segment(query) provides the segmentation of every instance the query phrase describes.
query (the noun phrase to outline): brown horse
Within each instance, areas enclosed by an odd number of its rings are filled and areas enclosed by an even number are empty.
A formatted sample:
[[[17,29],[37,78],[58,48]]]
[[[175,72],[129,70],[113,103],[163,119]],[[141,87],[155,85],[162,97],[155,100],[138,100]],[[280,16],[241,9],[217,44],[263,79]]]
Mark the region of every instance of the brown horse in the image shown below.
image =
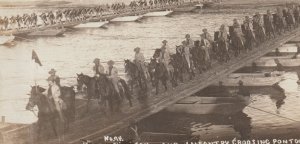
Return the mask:
[[[53,133],[54,131],[55,136],[58,136],[56,128],[56,121],[59,117],[58,111],[55,107],[53,100],[54,99],[50,99],[45,95],[42,93],[46,90],[45,89],[39,86],[33,86],[30,93],[30,97],[27,105],[26,106],[26,110],[28,110],[32,111],[33,107],[37,106],[39,110],[37,117],[38,117],[37,125],[37,129],[38,139],[39,139],[41,131],[40,130],[44,127],[45,127],[47,123],[50,123],[52,127]],[[62,94],[62,98],[64,102],[66,107],[61,111],[63,115],[63,117],[64,127],[67,131],[69,127],[69,123],[75,118],[75,93],[72,87],[63,87],[62,89],[61,87]]]
[[[131,97],[130,93],[129,88],[126,83],[123,79],[120,79],[119,83],[120,82],[122,86],[119,87],[120,94],[122,97],[120,98],[117,94],[116,90],[115,90],[111,80],[108,79],[106,75],[102,74],[97,78],[88,76],[81,73],[82,74],[77,74],[77,81],[78,85],[76,89],[81,90],[83,85],[86,85],[87,89],[87,113],[89,110],[89,103],[92,98],[94,98],[98,99],[98,103],[101,108],[105,108],[108,102],[108,104],[111,109],[112,112],[113,110],[113,106],[116,102],[116,105],[120,105],[121,101],[125,96],[129,102],[130,106],[132,106]],[[102,111],[105,112],[105,110]]]
[[[151,79],[152,85],[156,87],[156,94],[158,94],[159,90],[159,81],[161,81],[165,88],[165,90],[169,89],[167,88],[168,72],[166,68],[162,63],[158,63],[156,59],[151,59],[151,60],[148,67],[149,72]]]
[[[140,88],[143,92],[147,92],[147,81],[146,77],[144,73],[141,69],[142,68],[138,68],[138,66],[134,63],[127,59],[128,60],[124,60],[125,64],[125,73],[127,73],[130,77],[131,78],[130,83],[131,87],[131,91],[133,91],[133,84],[136,83],[137,83]]]

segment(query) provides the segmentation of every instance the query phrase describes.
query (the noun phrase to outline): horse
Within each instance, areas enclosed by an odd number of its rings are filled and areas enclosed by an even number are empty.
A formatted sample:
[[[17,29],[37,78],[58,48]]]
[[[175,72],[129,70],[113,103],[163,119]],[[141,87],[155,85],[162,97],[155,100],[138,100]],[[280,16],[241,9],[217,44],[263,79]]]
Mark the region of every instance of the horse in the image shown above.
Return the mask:
[[[39,86],[33,86],[31,89],[30,96],[29,100],[26,106],[26,110],[34,111],[32,110],[34,106],[37,106],[39,110],[37,117],[38,117],[37,126],[37,130],[38,138],[39,140],[41,129],[48,123],[50,123],[55,136],[59,136],[58,135],[56,128],[56,120],[59,116],[59,110],[57,110],[52,99],[49,99],[46,95],[42,94],[47,90]],[[72,87],[63,87],[61,90],[62,94],[61,96],[64,103],[65,104],[61,111],[63,115],[64,127],[68,131],[70,120],[71,122],[73,118],[74,120],[75,112],[75,92]]]
[[[176,87],[178,85],[177,82],[178,78],[182,83],[183,81],[183,69],[181,69],[181,65],[180,67],[181,61],[180,57],[177,56],[177,54],[174,54],[170,55],[170,64],[173,66],[174,70],[173,79],[174,79],[173,81]]]
[[[199,71],[199,73],[202,73],[204,70],[206,63],[205,65],[204,52],[202,49],[201,51],[200,42],[198,39],[194,44],[195,46],[191,49],[192,59],[195,66]]]
[[[255,36],[252,29],[251,29],[249,24],[243,24],[242,26],[244,37],[245,35],[245,46],[246,50],[252,50],[252,49],[254,45],[254,43],[257,43],[256,40]]]
[[[148,67],[149,72],[153,86],[157,87],[156,88],[156,94],[158,94],[159,88],[159,81],[161,81],[165,88],[165,90],[169,89],[167,88],[168,72],[166,68],[162,63],[158,63],[156,59],[151,59]]]
[[[106,77],[106,75],[102,74],[101,73],[99,78],[87,76],[89,75],[80,74],[77,74],[77,81],[78,85],[76,89],[81,90],[83,85],[85,85],[87,88],[87,113],[89,109],[89,103],[92,98],[94,98],[98,99],[98,103],[100,107],[106,107],[106,105],[107,101],[111,109],[112,107],[113,101],[112,97],[115,97],[104,93],[107,91],[100,91],[103,90],[107,90],[103,88],[108,86],[108,84],[112,83],[111,80],[109,80],[107,81],[107,85],[100,80],[103,80],[103,77]],[[120,79],[120,82],[122,86],[122,88],[119,88],[121,97],[122,96],[126,96],[130,104],[131,107],[132,105],[131,98],[129,90],[129,88],[126,83],[123,79]],[[105,109],[103,112],[105,113]],[[114,89],[113,85],[112,88]]]
[[[179,74],[183,82],[182,72],[180,71],[182,71],[178,66],[177,64],[179,63],[176,58],[174,59],[173,60],[172,55],[170,55],[170,62],[168,63],[168,67],[169,71],[168,72],[168,76],[170,76],[170,80],[173,87],[179,86],[178,85],[177,81]],[[153,58],[156,59],[160,56],[161,50],[162,49],[156,49],[154,53]],[[150,77],[153,78],[153,77],[154,76],[149,73]],[[155,83],[152,83],[153,86],[155,86]],[[149,69],[147,70],[149,71]]]
[[[176,55],[178,59],[178,65],[182,71],[182,73],[187,72],[189,75],[190,81],[195,75],[193,67],[194,67],[193,61],[191,61],[191,66],[189,67],[188,63],[185,57],[184,50],[185,49],[181,48],[181,46],[176,46]]]
[[[233,26],[229,26],[229,31],[231,43],[231,47],[232,46],[234,51],[234,55],[237,56],[241,53],[241,50],[245,49],[244,45],[244,41],[243,38],[240,33],[236,32],[235,31]]]
[[[86,88],[87,96],[87,105],[86,109],[87,113],[89,110],[89,104],[91,99],[93,98],[97,98],[98,99],[98,103],[100,106],[100,96],[98,88],[96,86],[96,81],[97,81],[95,77],[92,77],[85,75],[81,73],[82,74],[77,74],[77,89],[78,91],[82,90],[82,86],[85,85],[87,89]]]
[[[219,38],[220,32],[221,31],[216,31],[214,34],[214,41],[215,41],[212,45],[212,49],[214,52],[216,56],[216,58],[219,62],[223,63],[221,62],[228,62],[230,60],[230,56],[229,51],[228,44],[227,40],[228,42],[230,35],[229,37],[227,33],[227,39],[224,40],[224,39]]]
[[[142,68],[138,68],[138,66],[129,60],[127,59],[128,60],[124,60],[125,64],[125,73],[126,73],[130,76],[131,80],[131,91],[133,91],[133,84],[137,82],[139,86],[142,91],[146,91],[147,93],[147,81],[146,77],[144,73],[141,69]]]
[[[266,14],[264,14],[263,17],[264,21],[264,25],[266,34],[266,36],[270,39],[273,34],[274,39],[275,37],[275,31],[273,23],[273,19],[274,20],[273,16],[274,15],[270,16]],[[272,20],[271,18],[272,18],[273,18]]]
[[[97,84],[99,88],[100,95],[107,99],[109,103],[109,105],[111,112],[118,111],[120,110],[120,105],[124,97],[129,101],[129,105],[132,106],[132,102],[131,100],[132,98],[130,94],[129,88],[125,81],[126,80],[120,79],[119,81],[120,85],[118,85],[119,87],[120,96],[118,93],[115,89],[113,84],[111,80],[104,74],[100,74]],[[114,106],[114,103],[112,102],[115,102],[116,109]]]
[[[273,22],[275,29],[276,32],[281,35],[284,31],[285,33],[285,26],[286,24],[284,18],[279,16],[278,14],[273,14]]]

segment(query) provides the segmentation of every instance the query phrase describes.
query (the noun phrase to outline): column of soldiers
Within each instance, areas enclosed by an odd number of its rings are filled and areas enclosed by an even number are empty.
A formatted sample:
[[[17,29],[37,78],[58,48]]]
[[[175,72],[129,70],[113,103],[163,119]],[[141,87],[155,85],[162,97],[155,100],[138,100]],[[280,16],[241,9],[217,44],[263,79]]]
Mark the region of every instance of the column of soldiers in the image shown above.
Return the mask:
[[[43,12],[40,14],[35,13],[19,15],[8,17],[7,16],[3,17],[0,16],[0,30],[19,29],[36,27],[42,25],[51,25],[59,23],[68,22],[81,21],[96,16],[102,16],[105,14],[117,14],[132,10],[134,11],[138,9],[152,8],[159,7],[166,5],[178,4],[180,0],[138,0],[136,1],[132,1],[128,6],[124,3],[115,3],[111,5],[100,5],[95,7],[85,8],[69,8],[61,10]]]
[[[224,23],[220,26],[219,31],[215,32],[214,38],[211,37],[207,29],[203,29],[203,33],[201,35],[201,40],[193,41],[188,33],[185,38],[181,45],[176,47],[176,52],[184,58],[187,66],[189,70],[197,68],[200,73],[207,70],[211,67],[212,60],[216,60],[222,63],[227,62],[231,59],[232,56],[239,56],[243,52],[247,52],[251,51],[254,46],[258,46],[267,40],[274,38],[278,35],[282,35],[284,32],[289,31],[299,26],[300,20],[300,15],[299,6],[294,6],[282,9],[278,7],[275,13],[273,13],[269,10],[267,10],[266,14],[260,14],[258,11],[252,18],[249,16],[245,16],[244,20],[241,25],[238,20],[234,18],[232,26],[229,26],[229,31],[227,31],[227,28]],[[159,58],[162,63],[163,61],[167,70],[169,65],[170,57],[160,56]],[[160,55],[165,55],[165,47],[162,47]],[[166,39],[162,43],[167,43]],[[169,63],[164,63],[167,61]]]
[[[294,7],[284,9],[278,8],[275,13],[271,13],[271,11],[267,9],[267,13],[263,15],[257,12],[251,19],[250,16],[245,16],[243,24],[239,24],[239,20],[235,19],[233,21],[233,25],[229,27],[229,33],[225,24],[220,25],[219,31],[215,32],[214,37],[210,35],[207,29],[202,29],[201,39],[194,41],[189,34],[185,34],[185,39],[182,43],[182,45],[176,47],[176,54],[171,53],[167,40],[162,40],[162,45],[158,54],[152,58],[155,59],[165,67],[169,75],[175,68],[171,62],[174,55],[183,58],[175,63],[179,68],[187,68],[189,73],[193,73],[193,69],[198,68],[200,74],[212,67],[212,60],[216,60],[222,63],[227,62],[231,59],[231,55],[238,56],[242,51],[246,52],[251,51],[254,46],[257,46],[267,40],[283,34],[284,32],[289,31],[297,27],[300,22],[300,15],[299,7],[292,6]],[[94,60],[94,65],[93,69],[96,76],[102,74],[107,74],[112,81],[117,92],[119,92],[117,84],[119,79],[118,74],[118,69],[114,65],[115,62],[111,60],[107,63],[108,67],[105,72],[105,68],[101,65],[99,57]],[[145,58],[139,47],[134,49],[135,54],[133,60],[136,65],[142,71],[146,78],[151,77],[150,72],[146,69]],[[179,63],[183,63],[187,66],[181,67]],[[239,82],[239,86],[243,86],[242,82]],[[245,91],[242,95],[249,95]],[[53,72],[48,73],[54,73],[54,69]]]
[[[212,45],[212,48],[215,56],[218,61],[225,62],[229,60],[232,52],[236,57],[243,51],[247,52],[251,50],[255,46],[257,46],[269,39],[274,38],[278,35],[282,35],[284,32],[292,30],[299,26],[300,20],[300,13],[299,6],[292,6],[288,8],[277,8],[276,12],[273,13],[269,10],[267,10],[267,13],[262,15],[257,11],[252,18],[249,16],[245,16],[243,23],[239,25],[239,21],[236,19],[233,20],[233,25],[229,27],[229,34],[228,36],[227,31],[224,24],[220,27],[219,31],[215,32],[214,41],[209,43]]]

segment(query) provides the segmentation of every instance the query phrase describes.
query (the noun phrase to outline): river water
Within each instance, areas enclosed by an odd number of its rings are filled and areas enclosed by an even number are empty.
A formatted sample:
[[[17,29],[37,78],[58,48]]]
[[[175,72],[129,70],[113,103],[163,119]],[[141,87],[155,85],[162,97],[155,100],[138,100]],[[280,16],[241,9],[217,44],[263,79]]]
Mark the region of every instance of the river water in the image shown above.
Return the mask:
[[[136,123],[138,130],[138,137],[145,142],[172,143],[176,142],[179,143],[204,141],[205,142],[210,142],[226,140],[232,142],[235,138],[240,139],[268,140],[277,139],[281,140],[286,139],[300,139],[299,130],[300,115],[299,113],[300,107],[297,105],[300,101],[300,87],[297,83],[298,79],[297,71],[300,68],[297,68],[292,71],[284,74],[282,81],[278,83],[283,90],[284,88],[284,92],[274,86],[256,87],[248,87],[251,93],[250,104],[239,112],[229,115],[222,115],[218,114],[210,115],[197,115],[181,113],[177,113],[162,111],[144,119]],[[114,135],[121,135],[124,139],[129,140],[138,138],[130,127]],[[207,97],[207,96],[212,95],[216,96],[217,87],[210,87],[195,94],[194,95]],[[238,88],[228,87],[228,90],[232,93],[236,92]]]
[[[120,76],[124,77],[123,59],[132,59],[134,55],[133,49],[138,46],[141,47],[142,51],[147,59],[151,57],[155,48],[159,48],[163,39],[167,39],[172,51],[174,51],[176,45],[179,45],[184,38],[185,34],[190,34],[195,41],[199,38],[203,28],[207,28],[211,34],[218,29],[221,24],[231,25],[234,18],[242,19],[246,15],[251,15],[258,10],[252,11],[229,13],[184,13],[176,14],[166,17],[161,17],[143,18],[140,22],[118,23],[111,23],[102,29],[76,29],[67,31],[64,36],[58,37],[26,37],[16,41],[14,46],[9,47],[0,45],[0,63],[1,67],[0,72],[0,116],[6,116],[6,122],[29,123],[36,121],[36,117],[31,113],[25,110],[25,106],[29,98],[28,94],[31,86],[36,83],[46,88],[47,86],[46,80],[48,76],[48,71],[52,68],[56,69],[58,74],[62,79],[61,81],[62,85],[76,85],[76,73],[81,73],[92,75],[93,58],[99,57],[106,68],[105,61],[114,60],[119,70]],[[37,11],[41,11],[41,9],[15,9],[1,8],[0,13],[3,14],[12,15]],[[43,66],[37,66],[31,59],[31,53],[33,49],[37,52]]]

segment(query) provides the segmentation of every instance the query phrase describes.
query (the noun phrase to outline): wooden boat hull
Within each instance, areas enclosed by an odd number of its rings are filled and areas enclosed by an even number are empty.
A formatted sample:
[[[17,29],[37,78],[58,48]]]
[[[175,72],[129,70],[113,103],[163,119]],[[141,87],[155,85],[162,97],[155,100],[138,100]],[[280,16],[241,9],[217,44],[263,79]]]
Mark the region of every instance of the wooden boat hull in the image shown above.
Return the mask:
[[[107,22],[109,21],[106,21],[102,22],[89,22],[80,24],[76,26],[73,27],[75,28],[100,28],[109,23]]]
[[[203,6],[203,8],[209,8],[214,6],[215,4],[215,2],[212,2],[208,1],[206,2],[202,2]]]
[[[194,114],[201,115],[216,114],[225,115],[229,115],[242,111],[247,105],[247,103],[238,99],[239,98],[231,97],[189,97],[182,100],[181,100],[167,108],[166,111],[170,112],[181,113]]]
[[[277,59],[282,66],[287,67],[299,67],[300,65],[300,59]],[[254,62],[257,65],[255,66],[262,67],[275,67],[278,65],[275,63],[275,59],[270,59],[264,60],[266,59],[261,59],[259,60],[258,60]],[[249,64],[247,66],[249,67],[253,64]]]
[[[61,29],[47,29],[45,30],[40,30],[34,31],[28,34],[28,36],[59,36],[64,34],[65,30]]]
[[[141,16],[125,16],[123,17],[118,17],[111,20],[109,21],[112,22],[134,22],[139,20],[143,17]]]
[[[274,72],[270,73],[235,73],[231,74],[226,78],[222,80],[224,86],[238,86],[238,82],[241,80],[245,86],[272,86],[278,82],[282,80],[284,72]],[[216,85],[218,85],[218,83],[213,84]]]
[[[194,6],[197,7],[195,8],[202,9],[203,8],[203,4],[201,3]]]
[[[296,53],[297,51],[297,46],[294,44],[286,44],[284,45],[279,48],[278,49],[280,53]],[[273,52],[277,51],[275,50],[271,51]]]
[[[223,85],[226,86],[238,86],[238,83],[240,80],[243,81],[244,86],[271,86],[282,80],[282,78],[280,77],[272,77],[260,78],[256,78],[247,77],[243,78],[239,78],[235,79],[231,78],[228,78],[223,81]],[[219,84],[215,84],[213,85],[217,85]]]
[[[174,12],[172,11],[157,11],[155,12],[150,12],[143,15],[143,16],[148,17],[153,17],[166,16],[171,14],[172,13]]]
[[[1,45],[5,44],[10,43],[14,40],[15,36],[0,36],[0,45]]]
[[[184,7],[176,8],[172,11],[177,12],[191,12],[195,10],[196,9],[198,8],[194,6],[190,6],[192,7]]]

